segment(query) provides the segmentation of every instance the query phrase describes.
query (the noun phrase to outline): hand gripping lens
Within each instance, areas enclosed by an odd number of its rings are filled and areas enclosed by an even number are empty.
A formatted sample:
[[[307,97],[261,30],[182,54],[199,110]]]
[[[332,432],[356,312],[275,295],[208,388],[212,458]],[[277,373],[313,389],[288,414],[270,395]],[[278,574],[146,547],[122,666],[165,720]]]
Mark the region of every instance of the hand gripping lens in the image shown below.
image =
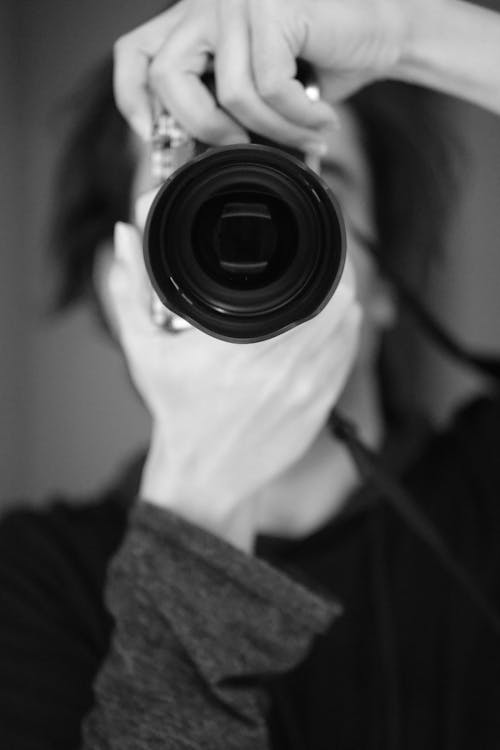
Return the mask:
[[[146,265],[153,287],[161,303],[173,313],[209,335],[232,342],[249,343],[271,338],[311,318],[323,309],[339,284],[345,261],[345,228],[338,202],[326,183],[298,157],[298,152],[283,149],[254,134],[250,134],[252,143],[208,149],[175,169],[161,187],[149,211],[144,234],[144,253]],[[157,175],[162,164],[175,164],[175,148],[186,148],[186,140],[179,137],[178,125],[171,123],[176,140],[169,136],[168,126],[153,136],[153,154]]]

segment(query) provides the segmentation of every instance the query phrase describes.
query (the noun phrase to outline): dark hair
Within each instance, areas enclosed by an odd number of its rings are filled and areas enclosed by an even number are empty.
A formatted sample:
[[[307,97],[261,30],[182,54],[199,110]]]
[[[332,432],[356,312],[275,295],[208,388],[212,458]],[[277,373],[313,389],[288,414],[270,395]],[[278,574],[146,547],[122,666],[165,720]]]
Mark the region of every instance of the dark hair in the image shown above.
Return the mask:
[[[349,102],[360,123],[364,144],[372,172],[379,251],[386,261],[417,288],[424,283],[433,261],[444,247],[450,210],[456,195],[454,173],[456,138],[447,115],[444,97],[425,89],[396,82],[380,82],[367,87],[350,98]],[[52,224],[51,248],[58,275],[55,308],[61,311],[82,300],[93,300],[95,311],[100,312],[92,280],[94,257],[101,242],[112,237],[114,222],[128,219],[134,160],[128,126],[115,107],[112,90],[112,61],[109,57],[89,76],[68,110],[75,120],[62,151],[55,185],[58,198]],[[387,338],[380,357],[382,382],[393,381],[383,397],[389,419],[407,411],[408,399],[404,389],[405,375],[399,371],[403,358],[409,368],[412,358],[398,356],[397,352],[407,339],[404,318],[401,326]]]
[[[79,302],[90,300],[98,306],[92,276],[95,257],[100,245],[113,236],[114,224],[118,221],[128,221],[130,217],[130,194],[135,162],[128,125],[115,106],[112,87],[113,65],[111,57],[90,72],[74,95],[65,103],[63,113],[71,122],[59,155],[59,159],[54,178],[55,202],[49,230],[49,248],[56,275],[56,288],[54,293],[53,308],[57,311],[62,311]]]
[[[449,98],[426,88],[397,82],[384,81],[367,87],[352,97],[349,102],[360,123],[365,150],[371,168],[375,218],[378,237],[376,256],[422,300],[433,270],[444,255],[452,212],[457,204],[460,169],[462,165],[463,149],[455,124],[456,117]],[[382,336],[378,365],[380,394],[387,424],[394,429],[403,426],[410,416],[421,411],[425,401],[418,397],[418,386],[422,378],[421,357],[424,337],[407,310],[403,306],[396,326]]]
[[[430,90],[403,83],[386,81],[369,86],[350,98],[349,103],[361,125],[365,151],[370,165],[375,201],[375,216],[379,240],[379,251],[383,258],[396,272],[414,284],[424,283],[434,261],[439,257],[444,246],[450,212],[456,200],[458,140],[452,122],[446,97]]]

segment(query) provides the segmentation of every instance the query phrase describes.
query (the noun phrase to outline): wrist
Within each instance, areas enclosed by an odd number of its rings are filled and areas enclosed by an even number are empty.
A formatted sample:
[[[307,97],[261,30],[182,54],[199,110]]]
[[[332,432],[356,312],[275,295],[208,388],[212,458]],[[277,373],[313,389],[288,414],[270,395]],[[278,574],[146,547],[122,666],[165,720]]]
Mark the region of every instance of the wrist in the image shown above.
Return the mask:
[[[222,538],[243,550],[250,552],[253,547],[254,535],[254,526],[250,502],[242,502],[230,494],[221,484],[201,476],[200,460],[194,455],[179,457],[176,451],[171,449],[170,442],[164,431],[156,426],[153,430],[151,442],[143,471],[139,493],[141,499],[175,513],[186,520]]]
[[[444,0],[444,2],[433,4],[414,2],[408,4],[408,13],[402,41],[400,58],[395,67],[394,77],[413,83],[420,83],[432,69],[439,66],[439,54],[443,44],[446,22],[445,17],[450,11],[450,0]]]
[[[412,3],[401,55],[391,77],[408,82],[428,87],[482,106],[500,113],[500,14],[461,0],[442,0],[435,3]]]

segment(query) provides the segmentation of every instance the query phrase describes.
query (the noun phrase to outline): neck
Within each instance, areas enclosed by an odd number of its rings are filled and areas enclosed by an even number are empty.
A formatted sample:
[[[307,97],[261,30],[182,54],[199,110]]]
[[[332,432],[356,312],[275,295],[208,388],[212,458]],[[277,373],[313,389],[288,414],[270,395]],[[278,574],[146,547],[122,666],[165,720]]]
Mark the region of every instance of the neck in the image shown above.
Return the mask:
[[[255,499],[259,521],[259,532],[292,538],[306,536],[329,520],[342,509],[350,494],[360,484],[357,472],[347,451],[331,434],[326,424],[302,458],[257,494]],[[364,442],[374,448],[379,447],[384,437],[383,421],[375,378],[363,368],[354,371],[337,406],[340,413],[355,423]]]

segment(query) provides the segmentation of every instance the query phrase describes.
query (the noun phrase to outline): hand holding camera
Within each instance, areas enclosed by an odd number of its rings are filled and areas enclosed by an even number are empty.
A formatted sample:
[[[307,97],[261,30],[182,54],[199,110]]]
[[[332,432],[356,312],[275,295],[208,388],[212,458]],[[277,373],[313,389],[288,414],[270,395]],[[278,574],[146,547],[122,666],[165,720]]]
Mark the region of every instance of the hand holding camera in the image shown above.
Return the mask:
[[[296,462],[307,450],[325,422],[346,381],[357,351],[360,311],[354,296],[351,270],[341,279],[345,258],[345,230],[340,209],[327,185],[302,163],[277,149],[252,144],[212,150],[174,170],[156,196],[145,227],[144,248],[148,274],[162,303],[204,332],[223,340],[219,343],[194,330],[175,338],[153,327],[149,315],[149,282],[144,272],[138,238],[131,228],[119,228],[116,238],[117,250],[125,248],[115,274],[114,295],[122,341],[133,378],[154,419],[153,437],[141,489],[142,497],[174,509],[191,520],[248,547],[252,539],[252,516],[245,501]],[[171,23],[179,12],[192,13],[197,3],[182,2],[117,47],[117,95],[124,69],[118,60],[125,46],[137,43],[139,35],[165,33],[161,18]],[[196,110],[201,113],[204,95],[218,101],[225,86],[215,58],[215,76],[207,81],[205,56],[194,85],[199,87]],[[325,123],[332,120],[331,108],[317,97],[308,98],[308,72],[301,63],[293,85]],[[164,55],[158,52],[147,73],[160,109],[167,99],[162,95]],[[257,131],[263,132],[258,103],[252,103]],[[283,146],[283,122],[269,131]],[[234,140],[257,140],[255,132],[234,133]],[[171,61],[170,70],[177,75],[183,70],[180,61]],[[254,342],[251,347],[235,347],[227,342]],[[201,133],[202,140],[214,142],[213,133]],[[304,145],[303,131],[294,146]],[[211,29],[207,16],[203,33]],[[193,16],[190,33],[198,27]],[[223,15],[230,18],[237,6]],[[189,134],[201,136],[194,127]],[[155,67],[162,73],[155,79]],[[280,334],[277,341],[265,341]]]
[[[343,388],[356,354],[360,315],[354,296],[350,268],[341,280],[346,245],[342,220],[332,195],[321,195],[321,181],[305,185],[301,198],[292,194],[308,170],[299,167],[290,181],[294,189],[282,200],[290,183],[274,184],[268,174],[282,178],[294,160],[288,158],[257,175],[250,157],[231,165],[231,148],[239,159],[246,150],[268,162],[279,155],[249,145],[216,150],[181,167],[159,192],[145,230],[145,259],[152,283],[165,305],[198,327],[176,338],[154,327],[149,316],[149,282],[143,268],[138,236],[122,227],[115,238],[122,260],[117,266],[113,289],[122,340],[133,378],[153,417],[153,438],[143,479],[142,495],[232,539],[233,522],[250,497],[300,458],[319,432]],[[124,113],[139,132],[151,131],[145,81],[163,108],[191,135],[204,143],[248,142],[250,132],[299,151],[320,152],[321,128],[332,124],[332,108],[323,101],[308,98],[304,84],[295,78],[297,56],[302,55],[320,70],[332,72],[333,100],[397,68],[409,30],[411,1],[403,7],[391,2],[266,2],[203,2],[185,0],[119,41],[116,47],[116,97]],[[290,299],[294,304],[301,294],[315,300],[292,317],[280,317]],[[210,89],[202,77],[214,55],[215,86]],[[251,545],[251,522],[236,542]],[[316,207],[328,205],[324,232]],[[309,216],[298,216],[310,196],[314,205]],[[306,286],[312,278],[326,287],[311,293]],[[237,179],[224,183],[224,174],[240,169]],[[319,242],[309,241],[318,226],[322,235]],[[253,343],[251,347],[228,344],[239,339]],[[320,265],[333,257],[332,268]],[[203,172],[212,159],[213,169]]]
[[[153,436],[142,482],[141,497],[173,510],[196,523],[247,547],[251,546],[253,530],[246,524],[243,536],[232,537],[233,524],[240,513],[248,513],[244,501],[266,483],[296,461],[308,447],[324,423],[332,404],[341,392],[355,356],[361,312],[355,300],[351,269],[347,267],[334,297],[319,315],[280,336],[250,345],[236,345],[213,338],[193,328],[179,336],[173,336],[156,327],[150,317],[150,286],[143,263],[140,233],[131,226],[118,225],[115,238],[117,259],[109,277],[110,291],[121,342],[127,358],[131,375],[153,418]]]
[[[126,118],[143,138],[148,139],[151,132],[151,118],[146,86],[147,79],[162,104],[188,132],[203,142],[223,145],[246,140],[245,129],[303,151],[310,151],[322,144],[322,128],[331,125],[335,115],[330,105],[323,101],[311,102],[295,79],[295,59],[301,56],[330,78],[329,95],[332,101],[346,96],[375,78],[389,77],[403,55],[415,16],[438,4],[439,0],[331,0],[182,0],[171,8],[118,40],[115,49],[115,94],[118,105]],[[219,107],[200,79],[210,55],[214,56]]]

